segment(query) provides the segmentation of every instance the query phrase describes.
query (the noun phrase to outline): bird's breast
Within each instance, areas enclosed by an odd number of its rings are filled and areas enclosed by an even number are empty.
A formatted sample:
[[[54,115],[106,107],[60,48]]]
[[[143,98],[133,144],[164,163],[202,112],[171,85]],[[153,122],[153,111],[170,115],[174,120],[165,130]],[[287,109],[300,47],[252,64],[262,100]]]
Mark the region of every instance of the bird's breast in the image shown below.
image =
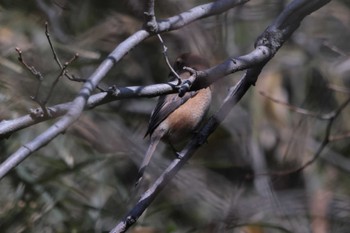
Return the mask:
[[[207,89],[202,89],[193,97],[189,99],[183,104],[168,116],[158,127],[168,129],[165,138],[171,142],[175,144],[180,141],[191,135],[202,121],[203,120],[210,105],[211,99],[211,92],[210,88],[205,88]]]

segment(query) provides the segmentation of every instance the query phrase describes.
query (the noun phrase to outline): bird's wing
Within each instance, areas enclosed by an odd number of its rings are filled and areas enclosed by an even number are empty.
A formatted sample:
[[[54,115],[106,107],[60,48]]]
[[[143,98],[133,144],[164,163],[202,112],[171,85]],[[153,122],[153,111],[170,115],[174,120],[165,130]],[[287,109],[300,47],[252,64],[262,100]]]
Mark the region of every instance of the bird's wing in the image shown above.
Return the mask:
[[[180,97],[179,96],[178,94],[171,94],[163,96],[160,96],[157,104],[155,108],[152,113],[149,123],[148,129],[145,135],[145,137],[148,135],[152,135],[153,132],[156,128],[164,119],[168,117],[168,115],[174,111],[188,100],[196,95],[198,91],[192,91],[191,92],[187,92],[184,96]]]

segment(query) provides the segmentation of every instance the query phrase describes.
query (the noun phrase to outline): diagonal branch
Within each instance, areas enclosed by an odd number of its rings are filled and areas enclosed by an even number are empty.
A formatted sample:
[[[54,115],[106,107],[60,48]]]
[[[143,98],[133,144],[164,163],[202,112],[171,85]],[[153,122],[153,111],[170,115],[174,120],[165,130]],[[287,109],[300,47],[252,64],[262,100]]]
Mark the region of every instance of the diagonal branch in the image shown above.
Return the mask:
[[[114,233],[125,232],[130,226],[134,224],[141,215],[163,189],[176,174],[186,163],[200,146],[206,142],[207,138],[219,125],[225,118],[233,107],[244,95],[251,85],[250,79],[256,79],[260,73],[263,65],[248,70],[243,78],[237,83],[235,87],[231,89],[219,110],[215,115],[210,118],[206,124],[191,140],[179,154],[179,158],[176,158],[157,179],[154,183],[141,197],[137,203],[132,209],[118,224],[110,233]]]
[[[219,125],[225,118],[238,101],[242,98],[251,86],[254,85],[265,64],[271,59],[283,44],[292,34],[300,24],[302,19],[306,16],[324,5],[330,1],[319,1],[293,0],[280,15],[277,20],[268,27],[256,41],[256,49],[250,55],[257,53],[262,50],[265,51],[261,57],[250,56],[246,55],[250,60],[255,60],[255,66],[249,68],[241,80],[231,90],[217,113],[209,119],[207,123],[201,128],[198,134],[194,136],[186,146],[179,154],[179,158],[175,159],[159,177],[149,189],[144,193],[136,204],[131,210],[116,226],[110,233],[124,232],[132,225],[133,225],[155,198],[158,194],[177,173],[181,168],[191,157],[196,150],[206,141],[208,137]],[[220,78],[220,74],[224,75],[230,72],[235,72],[243,62],[241,58],[230,59],[226,62],[213,68],[202,72],[202,76],[207,78],[207,82],[215,81],[216,79]],[[298,14],[297,19],[292,15]],[[223,69],[218,69],[219,66]],[[214,70],[218,71],[215,74]],[[231,69],[224,69],[230,67]]]

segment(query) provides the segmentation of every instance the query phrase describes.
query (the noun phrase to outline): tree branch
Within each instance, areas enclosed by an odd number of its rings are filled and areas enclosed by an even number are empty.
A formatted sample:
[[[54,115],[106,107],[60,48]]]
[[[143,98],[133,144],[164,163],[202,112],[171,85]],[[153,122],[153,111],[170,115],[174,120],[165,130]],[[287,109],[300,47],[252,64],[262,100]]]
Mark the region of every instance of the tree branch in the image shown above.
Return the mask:
[[[195,85],[192,85],[190,91],[207,87],[213,82],[220,78],[222,78],[228,74],[247,69],[247,68],[252,67],[271,57],[271,54],[266,47],[259,47],[247,55],[244,55],[235,59],[228,59],[228,61],[213,67],[205,71],[197,71],[197,74],[202,77],[196,80]],[[114,86],[109,89],[108,92],[92,95],[87,101],[85,109],[90,109],[95,107],[112,101],[129,98],[152,97],[167,94],[176,93],[180,87],[179,88],[177,80],[172,82],[143,86],[118,87]],[[69,102],[49,107],[48,110],[50,116],[46,116],[39,108],[34,110],[29,114],[13,120],[0,121],[0,139],[6,138],[15,132],[19,130],[41,122],[47,120],[62,116],[67,113],[73,102]],[[217,72],[221,74],[221,76],[217,76]]]
[[[158,31],[158,24],[156,20],[154,8],[154,4],[155,0],[147,0],[146,9],[145,13],[144,11],[145,19],[145,29],[150,31],[152,33],[157,33]]]
[[[295,0],[285,8],[276,21],[269,26],[256,41],[256,49],[245,57],[250,61],[254,61],[255,67],[248,66],[250,63],[246,64],[246,60],[241,58],[233,59],[228,59],[226,62],[208,70],[201,72],[201,76],[207,78],[207,84],[218,79],[222,75],[234,72],[245,64],[247,65],[248,69],[244,76],[231,90],[224,101],[218,112],[213,116],[209,120],[189,142],[183,150],[179,153],[180,157],[174,160],[147,191],[144,193],[136,204],[126,216],[118,223],[111,233],[125,232],[130,226],[134,224],[141,215],[152,202],[158,194],[165,186],[177,173],[181,168],[192,156],[195,151],[206,141],[208,137],[219,125],[225,118],[234,106],[245,94],[252,85],[254,85],[262,69],[265,65],[275,54],[283,44],[292,34],[300,24],[302,19],[306,16],[324,5],[330,1],[315,0],[311,1]],[[295,19],[292,12],[299,15]]]
[[[143,29],[136,32],[117,46],[86,81],[75,98],[70,105],[70,107],[66,114],[44,132],[29,142],[28,142],[22,146],[5,160],[0,166],[0,179],[2,179],[6,174],[34,152],[47,144],[56,137],[63,132],[78,119],[85,107],[88,99],[91,95],[93,91],[111,68],[117,63],[134,47],[145,39],[152,35],[149,32]],[[159,29],[158,33],[174,30],[201,18],[208,17],[212,15],[218,14],[238,5],[243,4],[248,0],[219,0],[214,2],[195,7],[190,10],[170,18],[159,23]]]

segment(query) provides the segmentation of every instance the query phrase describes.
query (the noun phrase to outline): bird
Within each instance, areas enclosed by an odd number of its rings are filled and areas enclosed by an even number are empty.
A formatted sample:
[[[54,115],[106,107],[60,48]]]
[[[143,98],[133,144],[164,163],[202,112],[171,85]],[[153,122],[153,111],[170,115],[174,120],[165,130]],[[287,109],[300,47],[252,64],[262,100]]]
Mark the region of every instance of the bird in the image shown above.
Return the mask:
[[[181,96],[178,93],[165,95],[159,97],[157,104],[151,115],[147,131],[145,137],[150,136],[150,144],[139,169],[138,176],[138,180],[136,184],[140,182],[147,167],[154,153],[159,142],[162,140],[169,143],[173,149],[173,145],[177,144],[187,137],[191,136],[203,121],[211,103],[212,95],[211,86],[194,91],[190,91]],[[191,53],[184,53],[177,58],[173,66],[173,70],[178,74],[177,78],[172,72],[169,76],[171,82],[175,80],[179,77],[182,81],[187,79],[191,76],[191,72],[186,67],[199,71],[209,68],[209,62],[204,58],[198,55]]]

